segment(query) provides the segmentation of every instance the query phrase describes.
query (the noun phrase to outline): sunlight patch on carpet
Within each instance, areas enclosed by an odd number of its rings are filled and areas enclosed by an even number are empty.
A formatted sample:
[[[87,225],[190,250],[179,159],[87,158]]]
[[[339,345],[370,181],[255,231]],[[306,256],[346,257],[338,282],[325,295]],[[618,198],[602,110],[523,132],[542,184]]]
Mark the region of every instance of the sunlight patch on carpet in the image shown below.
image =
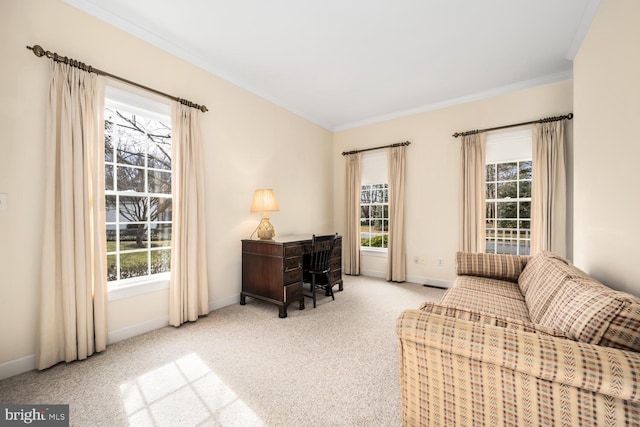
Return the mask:
[[[120,393],[130,426],[177,426],[199,425],[207,421],[211,421],[227,426],[265,425],[263,421],[215,374],[197,354],[191,353],[172,362],[139,376],[134,380],[120,385]]]

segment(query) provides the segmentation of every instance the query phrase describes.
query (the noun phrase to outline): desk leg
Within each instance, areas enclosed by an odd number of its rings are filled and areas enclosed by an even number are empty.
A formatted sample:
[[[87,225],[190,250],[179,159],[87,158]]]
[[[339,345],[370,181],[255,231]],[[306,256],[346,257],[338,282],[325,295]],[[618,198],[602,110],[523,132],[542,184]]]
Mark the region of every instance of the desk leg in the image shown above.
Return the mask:
[[[305,309],[304,298],[303,299],[299,301],[299,310],[303,310]]]
[[[287,316],[287,306],[283,304],[279,306],[279,318],[286,318]]]
[[[343,280],[340,280],[339,283],[339,291],[343,291]]]
[[[241,292],[240,301],[240,305],[245,305],[246,303],[246,298],[244,294],[244,293]]]

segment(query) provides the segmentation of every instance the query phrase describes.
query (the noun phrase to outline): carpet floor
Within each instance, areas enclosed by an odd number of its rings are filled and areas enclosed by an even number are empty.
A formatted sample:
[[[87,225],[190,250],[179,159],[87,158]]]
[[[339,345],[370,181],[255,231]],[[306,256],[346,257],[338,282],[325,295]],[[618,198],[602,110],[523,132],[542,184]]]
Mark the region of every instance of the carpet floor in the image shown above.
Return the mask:
[[[395,284],[376,278],[345,276],[344,291],[335,293],[335,301],[319,292],[317,308],[313,309],[311,298],[305,300],[306,310],[298,310],[297,304],[292,304],[285,319],[279,319],[277,307],[248,297],[246,306],[235,304],[215,311],[197,321],[177,328],[166,327],[110,345],[107,350],[84,361],[57,365],[42,372],[32,371],[0,381],[0,403],[25,404],[69,404],[71,426],[401,426],[398,341],[395,334],[395,320],[405,308],[416,308],[424,301],[439,301],[445,291],[410,283]]]

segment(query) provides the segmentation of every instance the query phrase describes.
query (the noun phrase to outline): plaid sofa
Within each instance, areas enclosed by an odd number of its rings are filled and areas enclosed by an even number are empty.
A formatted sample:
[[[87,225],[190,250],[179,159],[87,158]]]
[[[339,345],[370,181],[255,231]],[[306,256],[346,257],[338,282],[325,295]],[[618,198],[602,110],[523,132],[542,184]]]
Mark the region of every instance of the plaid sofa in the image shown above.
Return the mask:
[[[456,254],[456,280],[439,304],[424,303],[418,310],[405,310],[397,320],[396,330],[400,343],[401,394],[403,424],[409,426],[640,426],[640,299],[629,294],[612,290],[561,258],[545,251],[531,257],[504,255],[461,253]]]

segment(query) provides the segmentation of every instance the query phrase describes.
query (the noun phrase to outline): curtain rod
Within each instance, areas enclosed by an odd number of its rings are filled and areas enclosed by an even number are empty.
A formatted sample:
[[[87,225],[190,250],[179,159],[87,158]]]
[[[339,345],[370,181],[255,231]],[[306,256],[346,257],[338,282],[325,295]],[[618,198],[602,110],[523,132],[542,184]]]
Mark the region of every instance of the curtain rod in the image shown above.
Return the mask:
[[[451,136],[456,138],[460,136],[464,136],[476,134],[484,132],[503,129],[537,123],[545,123],[563,120],[571,120],[574,116],[572,112],[568,114],[563,116],[550,117],[528,122],[519,123],[490,128],[463,132],[457,132]]]
[[[411,142],[407,141],[399,143],[376,147],[357,150],[354,150],[346,152],[342,152],[342,155],[357,154],[355,153],[370,151],[385,148],[392,147],[407,146],[411,144]]]
[[[151,88],[109,73],[98,69],[73,59],[65,56],[63,57],[54,52],[46,51],[39,45],[32,46],[26,46],[27,49],[32,50],[35,56],[40,57],[46,56],[56,62],[61,62],[79,69],[92,73],[113,78],[120,81],[143,89],[165,97],[169,98],[189,107],[195,108],[201,110],[203,113],[208,111],[207,106],[197,104],[182,98],[179,98]]]

